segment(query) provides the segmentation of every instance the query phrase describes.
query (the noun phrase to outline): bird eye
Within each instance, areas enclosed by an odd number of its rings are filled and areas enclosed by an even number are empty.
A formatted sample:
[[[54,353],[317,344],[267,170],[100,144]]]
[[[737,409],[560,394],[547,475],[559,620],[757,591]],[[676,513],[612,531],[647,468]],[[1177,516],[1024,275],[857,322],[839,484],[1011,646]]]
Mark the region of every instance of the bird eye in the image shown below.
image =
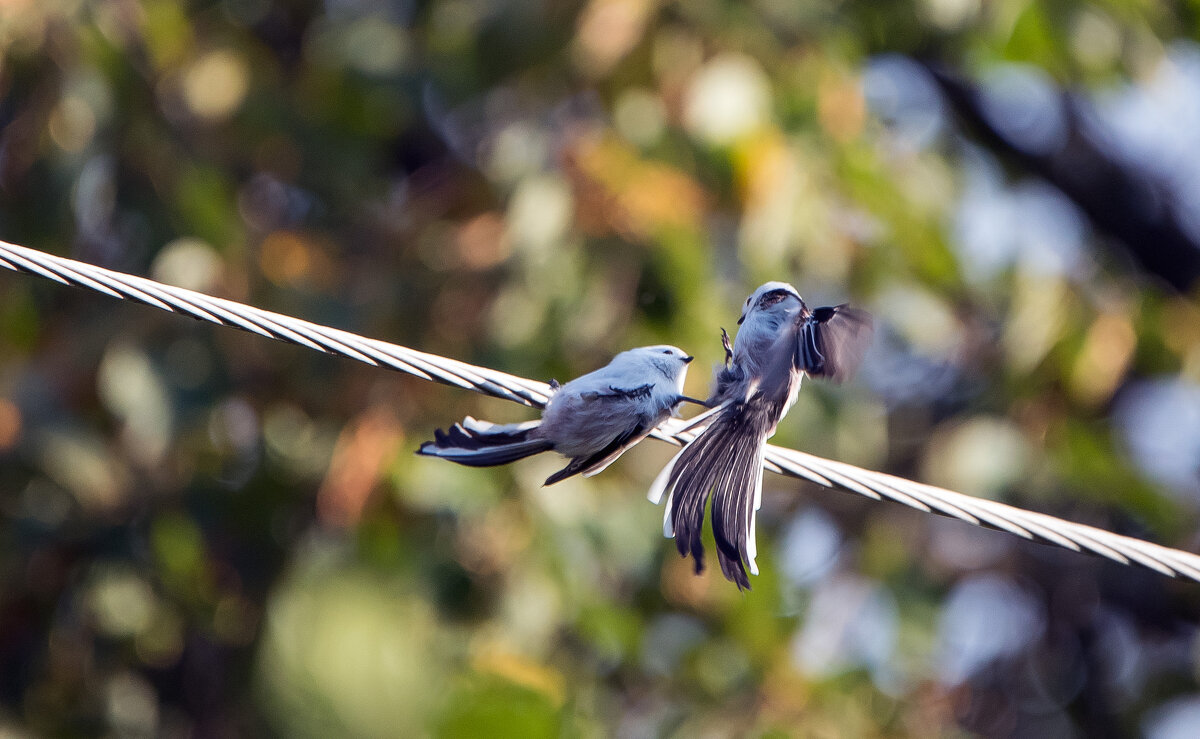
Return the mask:
[[[672,352],[670,351],[672,350],[666,349],[661,352],[664,354],[670,355]]]

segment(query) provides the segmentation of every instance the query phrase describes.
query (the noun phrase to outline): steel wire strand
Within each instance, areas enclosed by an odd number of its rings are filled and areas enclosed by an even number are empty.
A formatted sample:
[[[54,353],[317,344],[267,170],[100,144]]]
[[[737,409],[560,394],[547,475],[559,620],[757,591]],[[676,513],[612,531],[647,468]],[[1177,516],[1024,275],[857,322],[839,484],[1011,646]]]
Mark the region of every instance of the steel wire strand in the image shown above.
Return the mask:
[[[321,325],[190,290],[99,267],[0,241],[0,267],[36,275],[70,286],[82,288],[294,344],[533,407],[543,408],[552,391],[548,384]],[[801,451],[768,445],[763,469],[878,500],[886,500],[1072,550],[1091,553],[1125,564],[1136,564],[1172,577],[1182,576],[1200,583],[1200,556],[1082,524],[815,456]],[[704,429],[693,420],[668,419],[650,435],[678,446],[686,443]]]

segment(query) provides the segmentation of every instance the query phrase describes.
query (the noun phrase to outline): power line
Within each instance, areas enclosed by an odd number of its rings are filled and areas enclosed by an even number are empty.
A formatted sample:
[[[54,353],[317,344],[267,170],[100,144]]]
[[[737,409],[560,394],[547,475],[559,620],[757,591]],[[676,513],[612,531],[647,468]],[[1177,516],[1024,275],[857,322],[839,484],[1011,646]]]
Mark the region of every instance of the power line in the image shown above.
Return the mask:
[[[552,392],[548,384],[419,351],[193,291],[118,272],[0,241],[0,266],[162,309],[343,357],[542,409]],[[1089,552],[1126,564],[1137,564],[1169,576],[1182,576],[1200,583],[1200,556],[990,500],[974,497],[786,448],[767,445],[765,469],[877,500],[886,500],[1077,551]],[[694,438],[695,429],[687,429],[688,420],[668,419],[650,435],[678,446]]]

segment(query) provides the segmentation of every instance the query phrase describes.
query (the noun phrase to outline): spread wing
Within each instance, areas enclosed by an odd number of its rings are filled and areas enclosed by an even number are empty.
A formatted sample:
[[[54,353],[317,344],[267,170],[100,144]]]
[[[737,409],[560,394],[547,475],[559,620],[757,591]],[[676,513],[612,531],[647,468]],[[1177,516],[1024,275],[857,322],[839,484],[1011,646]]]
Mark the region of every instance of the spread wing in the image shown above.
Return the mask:
[[[821,307],[804,313],[801,319],[793,361],[795,367],[810,375],[841,383],[853,376],[862,361],[873,335],[873,318],[865,311],[843,304],[831,307]]]

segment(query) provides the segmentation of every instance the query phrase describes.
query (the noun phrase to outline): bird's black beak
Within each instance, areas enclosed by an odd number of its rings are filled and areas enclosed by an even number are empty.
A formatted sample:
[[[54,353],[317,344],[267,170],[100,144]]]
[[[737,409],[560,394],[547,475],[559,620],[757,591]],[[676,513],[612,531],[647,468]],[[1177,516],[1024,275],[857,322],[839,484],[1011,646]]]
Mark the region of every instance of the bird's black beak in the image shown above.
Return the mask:
[[[745,319],[745,315],[743,314],[737,321],[737,325],[742,325]]]
[[[687,356],[683,358],[683,362],[686,364],[690,363],[696,358],[693,356]]]

